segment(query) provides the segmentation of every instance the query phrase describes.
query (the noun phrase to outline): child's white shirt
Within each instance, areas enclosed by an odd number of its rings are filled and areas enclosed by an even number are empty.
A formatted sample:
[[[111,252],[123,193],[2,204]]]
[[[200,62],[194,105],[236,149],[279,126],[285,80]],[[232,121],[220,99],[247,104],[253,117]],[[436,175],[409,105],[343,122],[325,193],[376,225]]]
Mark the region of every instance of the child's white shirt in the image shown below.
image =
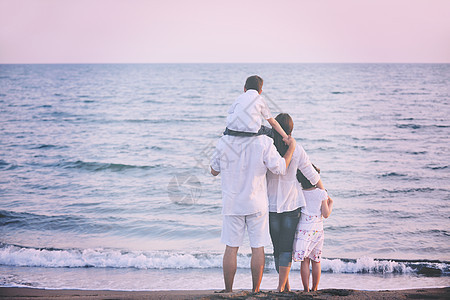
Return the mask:
[[[228,111],[227,124],[227,128],[235,131],[239,131],[257,133],[262,125],[262,117],[267,120],[267,119],[272,118],[269,108],[263,98],[256,90],[250,89],[239,96],[231,106]]]
[[[302,214],[305,214],[311,216],[321,216],[321,205],[323,200],[327,200],[328,199],[328,195],[326,191],[318,188],[316,188],[312,190],[303,190],[303,194],[305,198],[306,206],[305,210],[302,210]]]

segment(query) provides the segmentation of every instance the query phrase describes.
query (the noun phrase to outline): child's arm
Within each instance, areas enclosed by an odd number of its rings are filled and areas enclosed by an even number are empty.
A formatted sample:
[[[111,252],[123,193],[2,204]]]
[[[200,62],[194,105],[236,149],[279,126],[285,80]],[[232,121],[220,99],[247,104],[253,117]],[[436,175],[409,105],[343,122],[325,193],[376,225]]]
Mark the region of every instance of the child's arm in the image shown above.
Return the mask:
[[[330,215],[332,211],[333,205],[333,201],[329,196],[328,199],[322,201],[321,208],[322,215],[324,218],[328,218]]]
[[[211,170],[211,174],[214,176],[216,176],[220,174],[221,173],[215,170],[211,167],[210,166]]]
[[[276,120],[273,117],[268,119],[267,120],[274,130],[275,129],[283,138],[284,139],[288,139],[288,136]]]

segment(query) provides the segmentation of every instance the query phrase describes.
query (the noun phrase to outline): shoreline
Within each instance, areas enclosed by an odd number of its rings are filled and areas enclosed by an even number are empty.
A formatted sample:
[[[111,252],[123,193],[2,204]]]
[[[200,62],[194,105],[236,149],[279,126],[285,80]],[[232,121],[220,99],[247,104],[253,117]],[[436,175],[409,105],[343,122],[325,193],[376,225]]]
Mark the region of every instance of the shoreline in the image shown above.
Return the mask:
[[[177,290],[155,291],[125,291],[103,290],[76,290],[72,289],[64,290],[41,289],[24,287],[0,287],[0,298],[7,299],[47,299],[49,298],[58,299],[159,299],[165,300],[174,299],[254,299],[343,299],[348,300],[365,299],[399,299],[403,298],[426,299],[450,299],[450,287],[436,288],[422,288],[399,290],[390,290],[372,291],[345,289],[326,289],[308,293],[301,291],[295,291],[287,293],[281,293],[265,290],[259,293],[255,294],[248,290],[237,290],[231,293],[223,293],[213,290]]]

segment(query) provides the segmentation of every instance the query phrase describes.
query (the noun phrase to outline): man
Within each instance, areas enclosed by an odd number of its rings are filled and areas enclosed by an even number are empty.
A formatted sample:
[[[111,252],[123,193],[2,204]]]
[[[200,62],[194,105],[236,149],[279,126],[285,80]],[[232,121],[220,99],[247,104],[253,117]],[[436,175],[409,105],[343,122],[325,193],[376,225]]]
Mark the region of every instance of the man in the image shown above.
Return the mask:
[[[237,251],[242,244],[246,227],[252,251],[251,264],[253,292],[259,292],[265,263],[264,246],[269,245],[271,241],[269,233],[268,206],[266,175],[267,169],[276,174],[284,174],[291,160],[296,144],[295,140],[290,136],[285,140],[289,147],[285,155],[281,157],[273,144],[273,140],[265,135],[250,137],[225,135],[220,138],[211,161],[211,174],[217,176],[220,172],[222,185],[223,221],[221,240],[226,246],[223,261],[223,268],[225,287],[225,292],[231,292],[237,267]]]

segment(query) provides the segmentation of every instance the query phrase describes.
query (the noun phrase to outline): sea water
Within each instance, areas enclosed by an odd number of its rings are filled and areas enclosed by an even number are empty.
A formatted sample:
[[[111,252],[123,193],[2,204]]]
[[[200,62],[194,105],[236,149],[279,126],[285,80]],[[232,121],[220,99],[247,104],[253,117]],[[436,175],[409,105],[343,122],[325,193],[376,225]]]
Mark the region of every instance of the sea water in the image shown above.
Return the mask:
[[[289,113],[294,121],[293,135],[320,169],[323,182],[334,202],[333,214],[324,221],[325,237],[320,288],[393,289],[444,286],[450,286],[450,165],[450,64],[119,64],[93,65],[0,65],[0,286],[25,286],[47,288],[142,290],[199,289],[222,289],[221,203],[220,175],[216,178],[209,175],[209,160],[215,145],[224,130],[228,107],[242,91],[246,76],[257,74],[264,78],[263,94],[274,116],[281,112]],[[239,253],[235,288],[251,288],[250,250],[247,239]],[[266,250],[266,265],[261,287],[272,290],[278,285],[270,245]],[[301,289],[299,263],[294,263],[291,278],[292,289]]]

